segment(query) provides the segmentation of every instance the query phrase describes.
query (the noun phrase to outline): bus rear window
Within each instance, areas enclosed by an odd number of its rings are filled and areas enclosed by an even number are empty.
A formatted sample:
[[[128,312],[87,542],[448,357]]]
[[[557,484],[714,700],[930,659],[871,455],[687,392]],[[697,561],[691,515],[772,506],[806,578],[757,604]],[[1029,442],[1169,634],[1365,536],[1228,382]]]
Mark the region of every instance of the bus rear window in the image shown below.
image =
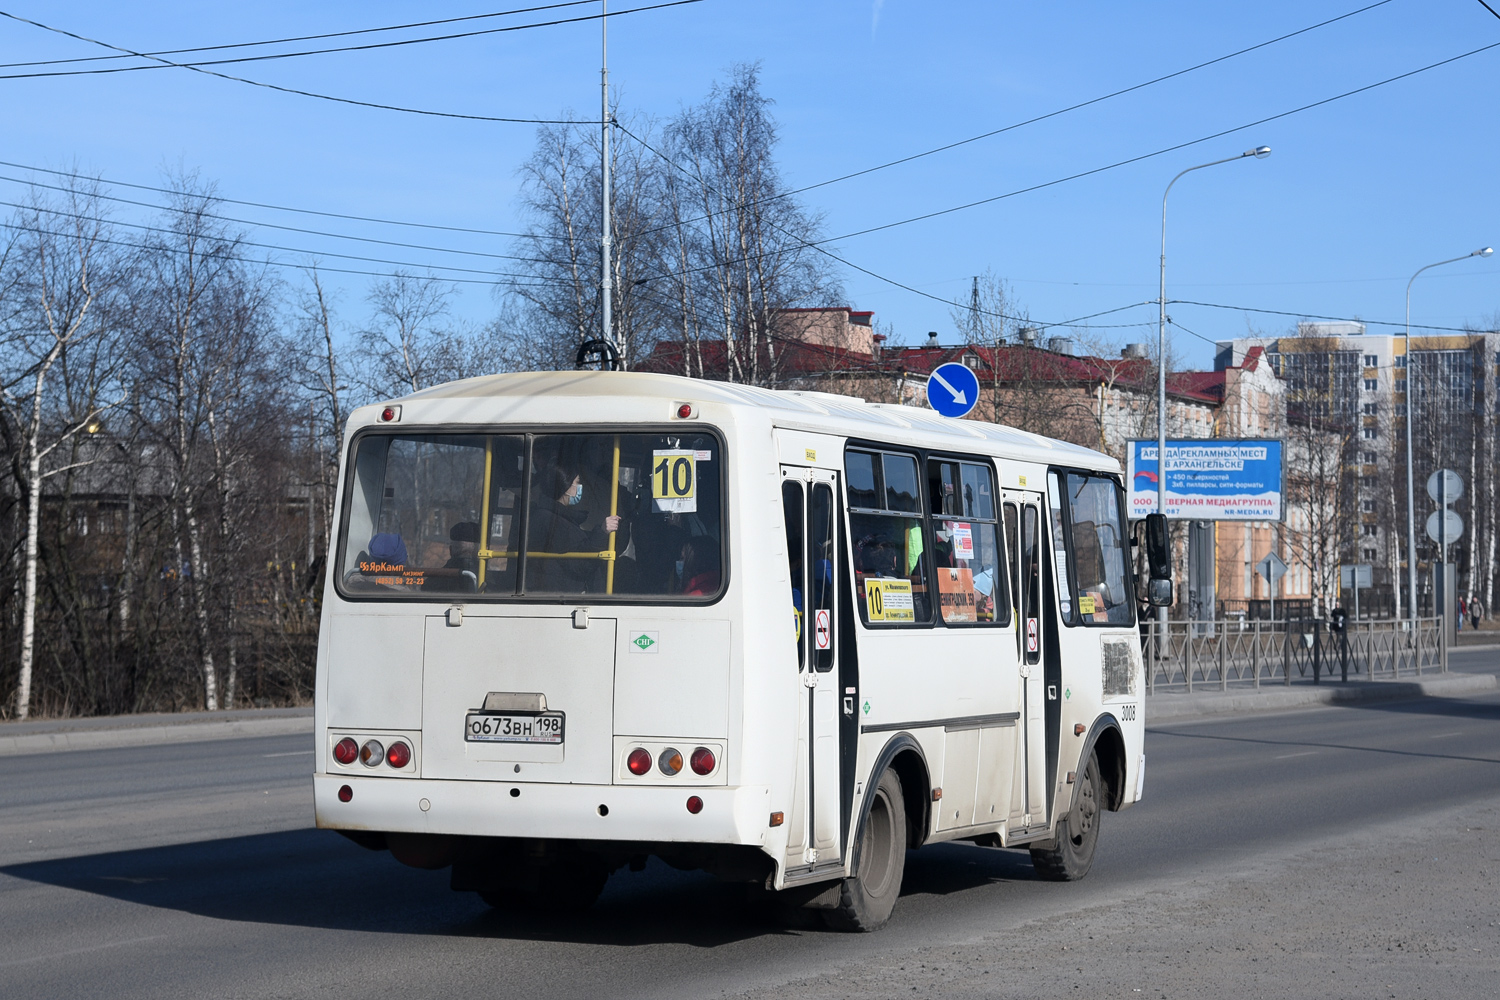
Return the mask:
[[[340,591],[359,598],[450,599],[453,594],[492,597],[591,595],[694,601],[712,600],[723,588],[722,445],[712,434],[577,433],[563,434],[364,435],[357,440],[344,519]]]

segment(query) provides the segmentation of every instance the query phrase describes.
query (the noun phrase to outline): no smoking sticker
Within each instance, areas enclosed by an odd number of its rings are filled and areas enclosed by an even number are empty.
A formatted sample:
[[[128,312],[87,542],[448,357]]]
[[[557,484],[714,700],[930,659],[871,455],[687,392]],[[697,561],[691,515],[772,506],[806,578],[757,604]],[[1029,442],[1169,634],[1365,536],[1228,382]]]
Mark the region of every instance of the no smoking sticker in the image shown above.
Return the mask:
[[[1038,652],[1038,619],[1029,617],[1026,621],[1026,647],[1028,652]]]
[[[827,650],[831,648],[831,612],[827,609],[818,609],[815,613],[815,645],[817,650]]]

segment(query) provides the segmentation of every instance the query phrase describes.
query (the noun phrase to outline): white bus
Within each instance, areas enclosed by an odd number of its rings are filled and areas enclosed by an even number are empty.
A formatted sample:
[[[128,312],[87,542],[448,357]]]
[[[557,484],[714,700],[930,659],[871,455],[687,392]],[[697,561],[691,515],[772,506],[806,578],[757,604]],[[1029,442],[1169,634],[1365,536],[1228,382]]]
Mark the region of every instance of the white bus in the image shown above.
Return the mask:
[[[1044,878],[1075,879],[1090,869],[1102,811],[1124,809],[1142,796],[1144,675],[1136,619],[1137,595],[1118,462],[1095,451],[999,426],[816,392],[775,391],[657,374],[576,372],[503,375],[452,383],[356,411],[350,419],[316,669],[316,823],[420,868],[451,867],[451,886],[493,904],[561,908],[590,905],[613,870],[651,858],[754,884],[780,903],[818,910],[833,927],[870,930],[886,922],[899,895],[906,850],[951,839],[1029,851]]]

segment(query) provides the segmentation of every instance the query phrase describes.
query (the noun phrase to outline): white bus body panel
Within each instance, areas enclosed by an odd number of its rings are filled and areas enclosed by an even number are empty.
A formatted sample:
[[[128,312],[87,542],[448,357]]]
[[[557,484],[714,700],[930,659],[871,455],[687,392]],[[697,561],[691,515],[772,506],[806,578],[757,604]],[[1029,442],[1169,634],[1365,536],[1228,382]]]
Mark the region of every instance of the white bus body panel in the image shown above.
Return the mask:
[[[1043,490],[1049,463],[1119,473],[1119,463],[1099,453],[1015,430],[817,393],[779,392],[665,376],[620,373],[544,373],[481,378],[442,386],[403,398],[400,424],[380,424],[378,405],[353,412],[346,438],[365,428],[411,433],[520,426],[556,428],[671,424],[682,400],[695,406],[693,421],[722,434],[726,449],[727,589],[708,606],[657,607],[591,601],[516,603],[451,600],[463,608],[461,626],[447,625],[444,602],[348,601],[335,589],[333,558],[326,579],[316,686],[315,812],[319,827],[470,835],[757,845],[776,863],[775,886],[782,884],[799,773],[807,764],[801,687],[784,594],[790,586],[778,472],[783,462],[843,473],[845,441],[855,439],[990,458],[1002,489]],[[843,854],[848,858],[875,762],[890,740],[907,733],[920,747],[932,786],[944,790],[928,821],[929,842],[994,832],[1013,841],[1012,813],[1026,779],[1016,743],[1023,733],[1016,628],[871,630],[855,617],[860,731],[852,779],[854,795]],[[1063,699],[1051,825],[1071,801],[1068,773],[1077,770],[1084,743],[1072,730],[1112,713],[1124,737],[1126,805],[1138,796],[1143,734],[1143,669],[1135,629],[1058,628],[1068,690]],[[563,749],[463,744],[463,716],[493,690],[545,692],[549,708],[567,713]],[[716,741],[725,747],[716,785],[621,781],[616,759],[621,738]],[[413,733],[419,772],[402,781],[335,763],[330,750],[340,733]],[[1131,683],[1106,700],[1099,671],[1099,643],[1125,640]],[[630,653],[629,636],[640,631],[658,632],[663,647],[655,654]],[[683,808],[690,791],[705,802],[697,816]],[[589,628],[573,629],[571,613],[587,610]],[[839,712],[841,700],[832,693],[816,710]],[[790,821],[773,828],[767,818],[778,811]],[[344,784],[354,793],[346,804],[336,794]]]

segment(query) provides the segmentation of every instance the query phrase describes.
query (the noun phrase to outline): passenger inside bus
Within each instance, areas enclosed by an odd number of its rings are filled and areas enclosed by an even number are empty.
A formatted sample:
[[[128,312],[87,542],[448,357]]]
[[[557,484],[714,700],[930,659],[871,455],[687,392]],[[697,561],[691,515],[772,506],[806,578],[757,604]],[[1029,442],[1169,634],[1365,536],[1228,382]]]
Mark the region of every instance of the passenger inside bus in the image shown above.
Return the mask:
[[[538,467],[535,474],[540,484],[533,490],[527,533],[527,549],[534,554],[557,554],[599,552],[607,547],[609,534],[618,530],[622,519],[618,515],[606,516],[596,529],[587,530],[582,527],[591,511],[583,507],[584,489],[580,471],[557,463],[549,468]],[[595,578],[602,572],[602,560],[541,557],[528,562],[526,587],[528,591],[578,593],[597,589]]]
[[[675,566],[678,577],[682,582],[680,593],[692,596],[706,596],[716,592],[720,584],[719,546],[713,539],[705,537],[688,541],[680,548],[680,557]]]

